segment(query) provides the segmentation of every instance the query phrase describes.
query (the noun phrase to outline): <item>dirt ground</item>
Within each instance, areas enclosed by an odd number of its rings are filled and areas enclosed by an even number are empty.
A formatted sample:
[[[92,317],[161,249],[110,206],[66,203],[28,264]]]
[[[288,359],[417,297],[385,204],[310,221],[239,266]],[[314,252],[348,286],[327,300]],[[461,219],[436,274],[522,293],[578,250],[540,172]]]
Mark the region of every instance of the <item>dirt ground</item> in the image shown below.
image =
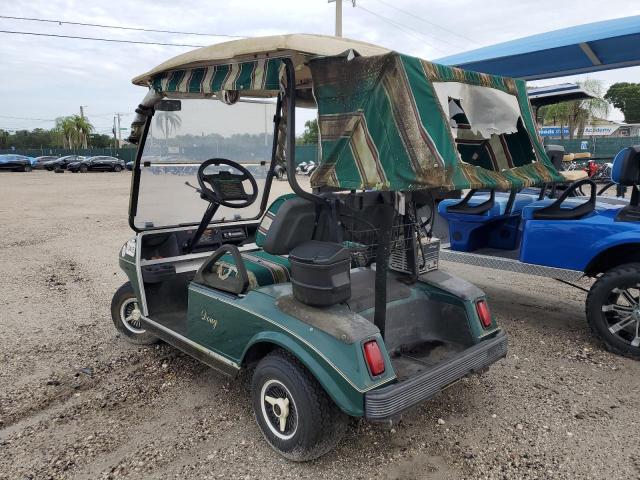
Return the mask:
[[[193,478],[372,478],[625,479],[640,478],[640,363],[609,354],[591,339],[584,317],[584,293],[550,280],[446,264],[442,268],[471,280],[488,293],[494,314],[509,336],[509,355],[483,376],[464,380],[410,413],[393,429],[375,427],[363,421],[355,422],[338,449],[315,462],[292,464],[269,450],[254,421],[245,384],[221,376],[167,345],[144,348],[131,345],[117,335],[108,312],[112,294],[126,280],[116,261],[120,247],[132,234],[127,224],[129,177],[128,173],[62,174],[34,172],[0,174],[0,432],[0,479]]]

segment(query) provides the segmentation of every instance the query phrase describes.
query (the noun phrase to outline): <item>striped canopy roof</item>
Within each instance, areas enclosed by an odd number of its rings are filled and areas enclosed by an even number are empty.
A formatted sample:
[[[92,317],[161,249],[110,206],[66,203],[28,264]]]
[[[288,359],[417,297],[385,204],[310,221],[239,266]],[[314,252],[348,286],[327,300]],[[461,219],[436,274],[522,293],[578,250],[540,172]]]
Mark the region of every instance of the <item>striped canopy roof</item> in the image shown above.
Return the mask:
[[[152,78],[151,83],[153,90],[165,94],[169,93],[206,94],[227,90],[256,91],[269,91],[277,93],[279,89],[279,71],[283,61],[276,59],[260,59],[252,61],[173,70],[163,72]]]
[[[434,188],[456,189],[479,188],[509,189],[564,181],[551,163],[538,139],[527,96],[525,82],[508,78],[476,73],[443,66],[393,52],[385,55],[351,58],[344,56],[317,58],[310,62],[314,92],[318,107],[321,150],[320,164],[310,180],[313,187],[407,191]]]

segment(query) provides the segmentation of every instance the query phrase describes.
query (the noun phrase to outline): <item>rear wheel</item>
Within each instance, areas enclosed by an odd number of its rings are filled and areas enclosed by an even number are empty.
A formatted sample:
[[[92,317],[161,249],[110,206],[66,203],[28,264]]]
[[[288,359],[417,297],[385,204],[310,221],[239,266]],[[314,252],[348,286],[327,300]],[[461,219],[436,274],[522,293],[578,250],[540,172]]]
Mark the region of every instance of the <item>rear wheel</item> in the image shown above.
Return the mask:
[[[612,269],[606,272],[594,283],[587,297],[587,317],[591,330],[604,343],[607,348],[614,353],[637,359],[640,359],[640,263],[628,263]]]
[[[123,168],[119,165],[115,165],[113,169],[114,172],[120,172],[122,169]]]
[[[32,167],[29,165],[25,165],[23,169],[24,172],[30,172],[32,171]]]
[[[113,297],[111,305],[111,313],[114,324],[119,332],[126,336],[129,341],[135,344],[146,345],[157,342],[157,338],[145,331],[142,326],[141,319],[142,314],[141,309],[130,282],[127,282],[118,289]]]
[[[310,372],[292,355],[282,350],[277,350],[264,357],[258,364],[253,375],[251,390],[252,403],[256,420],[265,438],[273,449],[288,459],[296,461],[307,461],[320,457],[335,447],[340,440],[346,429],[348,417],[336,406]]]
[[[87,173],[88,171],[88,167],[86,165],[82,165],[79,167],[79,171],[82,173]]]

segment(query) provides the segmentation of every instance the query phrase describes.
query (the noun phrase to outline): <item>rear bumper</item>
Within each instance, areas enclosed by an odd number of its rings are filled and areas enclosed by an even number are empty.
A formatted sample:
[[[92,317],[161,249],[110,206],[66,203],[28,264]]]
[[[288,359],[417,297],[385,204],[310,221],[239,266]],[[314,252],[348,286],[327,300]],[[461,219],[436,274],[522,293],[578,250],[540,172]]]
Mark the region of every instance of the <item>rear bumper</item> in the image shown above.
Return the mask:
[[[500,330],[495,337],[483,341],[464,351],[445,362],[420,375],[406,380],[402,382],[372,390],[365,394],[365,418],[372,421],[385,421],[395,417],[405,410],[430,399],[449,385],[471,373],[483,370],[498,360],[506,356],[507,350],[507,336]]]

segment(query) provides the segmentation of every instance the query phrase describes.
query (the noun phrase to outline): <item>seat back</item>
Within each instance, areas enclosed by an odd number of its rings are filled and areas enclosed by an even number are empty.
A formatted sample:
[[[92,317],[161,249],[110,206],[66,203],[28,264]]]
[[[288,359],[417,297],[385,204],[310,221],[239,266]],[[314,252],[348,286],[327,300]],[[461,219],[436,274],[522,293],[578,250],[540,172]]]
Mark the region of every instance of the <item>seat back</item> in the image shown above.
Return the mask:
[[[285,194],[278,197],[274,200],[268,208],[259,225],[256,233],[255,242],[258,247],[262,247],[265,239],[273,221],[275,218],[277,213],[283,204],[288,200],[297,197],[293,192],[289,194]]]
[[[640,145],[636,145],[621,150],[615,157],[613,163],[611,177],[612,181],[624,186],[632,186],[640,183]]]
[[[640,191],[638,187],[640,184],[640,145],[636,145],[624,149],[618,153],[614,159],[611,176],[612,180],[622,186],[633,186],[629,205],[621,209],[616,217],[616,221],[627,221],[640,222]]]
[[[317,214],[315,205],[311,202],[299,197],[295,196],[285,200],[277,209],[277,214],[272,218],[268,224],[268,228],[263,228],[264,239],[258,244],[267,252],[274,255],[286,255],[294,248],[304,242],[312,239],[315,231]]]
[[[545,151],[547,155],[556,169],[559,170],[561,169],[563,160],[565,154],[565,150],[563,146],[559,145],[545,145]]]

